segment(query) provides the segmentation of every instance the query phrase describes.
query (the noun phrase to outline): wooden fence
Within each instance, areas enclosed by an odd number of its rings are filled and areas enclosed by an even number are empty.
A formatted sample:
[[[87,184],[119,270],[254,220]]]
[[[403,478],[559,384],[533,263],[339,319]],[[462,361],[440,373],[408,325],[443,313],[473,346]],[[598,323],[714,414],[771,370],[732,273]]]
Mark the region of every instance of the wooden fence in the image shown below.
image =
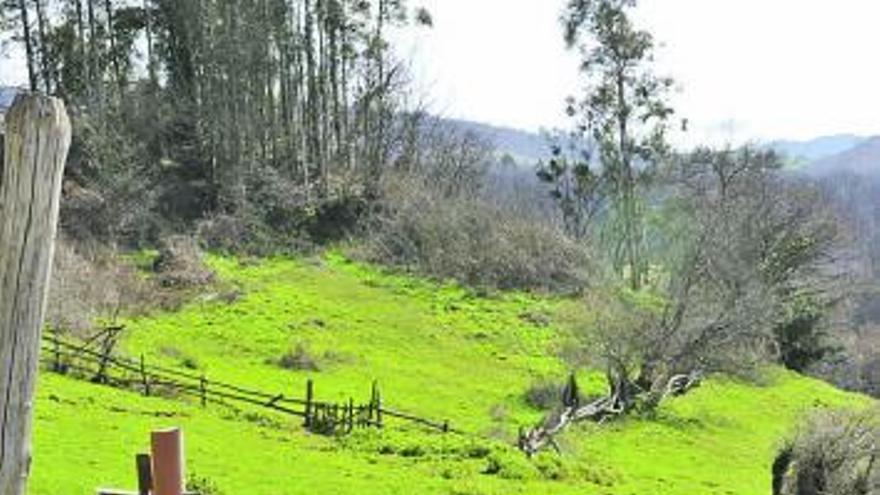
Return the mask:
[[[377,382],[373,382],[368,402],[357,403],[353,398],[341,403],[316,400],[315,383],[310,379],[306,381],[304,395],[299,398],[293,394],[271,393],[210,379],[206,375],[148,363],[145,354],[136,359],[113,355],[112,348],[123,328],[110,327],[83,342],[75,342],[61,338],[56,332],[43,336],[42,362],[53,372],[90,380],[95,383],[138,391],[146,396],[187,396],[198,400],[203,408],[212,403],[231,407],[246,406],[302,418],[304,427],[313,432],[327,435],[346,434],[357,428],[382,428],[389,418],[412,423],[442,432],[456,432],[447,421],[437,421],[398,411],[385,406]]]

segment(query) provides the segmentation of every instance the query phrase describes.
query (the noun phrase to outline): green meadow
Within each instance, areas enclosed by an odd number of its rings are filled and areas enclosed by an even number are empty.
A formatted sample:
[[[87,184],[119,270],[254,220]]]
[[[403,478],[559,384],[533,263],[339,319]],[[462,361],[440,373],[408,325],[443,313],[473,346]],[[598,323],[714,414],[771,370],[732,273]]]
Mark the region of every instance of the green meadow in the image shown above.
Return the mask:
[[[571,300],[518,293],[480,293],[460,286],[390,273],[332,253],[310,258],[241,261],[223,257],[208,258],[221,282],[177,310],[128,320],[120,353],[250,388],[302,397],[307,379],[313,378],[318,401],[367,401],[373,380],[377,380],[388,407],[440,421],[447,420],[461,433],[441,434],[391,419],[384,430],[359,430],[350,436],[333,438],[307,433],[297,419],[263,411],[199,405],[197,400],[151,397],[42,372],[38,388],[33,469],[30,493],[38,495],[92,494],[97,487],[135,488],[134,455],[147,448],[149,430],[177,425],[184,427],[190,476],[220,494],[233,495],[437,493],[442,494],[764,494],[770,491],[770,466],[775,450],[805,414],[824,407],[863,407],[869,400],[782,370],[769,369],[757,384],[714,375],[688,395],[665,402],[653,417],[636,416],[603,425],[582,425],[563,434],[560,453],[549,450],[529,460],[513,446],[518,428],[536,423],[544,414],[527,403],[525,393],[535,383],[564,379],[569,368],[560,357],[576,347],[569,321],[581,309]],[[601,373],[581,372],[580,381],[587,394],[604,392]],[[295,356],[296,366],[279,366],[285,356]]]

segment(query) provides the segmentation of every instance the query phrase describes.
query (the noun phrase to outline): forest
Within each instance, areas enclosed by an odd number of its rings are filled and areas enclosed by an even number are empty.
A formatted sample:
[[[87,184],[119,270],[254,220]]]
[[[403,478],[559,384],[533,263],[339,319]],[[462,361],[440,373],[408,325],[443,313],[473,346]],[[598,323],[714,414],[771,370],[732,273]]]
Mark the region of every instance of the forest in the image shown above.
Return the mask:
[[[24,54],[28,87],[0,91],[0,122],[15,93],[41,93],[65,101],[74,135],[65,169],[46,333],[86,348],[113,328],[123,337],[104,341],[103,360],[140,360],[145,395],[150,396],[144,355],[155,355],[162,365],[200,373],[204,408],[206,375],[274,387],[289,376],[326,378],[338,392],[355,376],[394,383],[406,406],[454,418],[492,447],[442,445],[406,429],[311,448],[343,456],[347,448],[426,460],[411,472],[428,493],[544,493],[548,490],[639,489],[646,493],[696,493],[685,479],[671,491],[658,491],[655,478],[592,472],[591,435],[612,446],[634,424],[663,429],[678,419],[680,400],[723,400],[725,390],[744,391],[730,414],[753,420],[745,406],[774,386],[793,390],[778,401],[785,412],[756,444],[761,462],[739,473],[785,495],[880,493],[874,396],[880,396],[880,350],[877,332],[878,191],[876,139],[803,168],[770,144],[676,147],[671,136],[688,131],[688,119],[673,106],[676,82],[654,63],[661,42],[638,24],[636,0],[569,0],[560,14],[559,41],[579,57],[581,93],[562,102],[572,125],[543,135],[547,157],[534,164],[512,154],[477,125],[442,117],[416,88],[409,63],[395,45],[397,29],[434,29],[432,11],[402,0],[1,0],[0,38]],[[425,383],[402,380],[464,380],[466,360],[492,377],[458,384],[474,405],[444,408],[422,397]],[[220,468],[203,463],[222,486],[192,478],[203,495],[246,492]],[[51,379],[38,403],[63,403],[67,369],[56,354]],[[191,333],[204,319],[227,321],[230,333]],[[193,429],[220,435],[221,419],[201,415]],[[249,422],[288,433],[278,420],[247,416]],[[291,307],[320,316],[280,323]],[[245,310],[271,319],[243,329]],[[59,487],[44,474],[37,486],[47,495]],[[386,312],[387,331],[373,327],[375,312]],[[621,453],[613,469],[631,469]],[[467,463],[484,463],[475,479]],[[324,484],[321,493],[348,493]],[[426,322],[452,333],[441,337]],[[434,489],[441,478],[457,485]],[[103,364],[97,384],[108,382]],[[334,465],[341,456],[314,465]]]

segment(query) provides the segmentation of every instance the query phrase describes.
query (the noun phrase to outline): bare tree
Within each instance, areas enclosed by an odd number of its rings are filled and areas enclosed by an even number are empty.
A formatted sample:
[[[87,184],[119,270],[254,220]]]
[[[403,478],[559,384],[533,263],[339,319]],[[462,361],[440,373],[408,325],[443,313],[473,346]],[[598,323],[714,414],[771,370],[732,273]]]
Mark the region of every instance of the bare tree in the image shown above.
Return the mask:
[[[637,380],[638,386],[656,391],[671,375],[696,369],[736,371],[751,363],[756,363],[776,352],[774,330],[782,321],[783,308],[800,294],[824,294],[833,289],[822,270],[837,240],[834,217],[828,215],[816,189],[780,172],[781,161],[771,152],[743,148],[738,150],[700,150],[683,158],[666,170],[665,178],[667,182],[663,230],[655,236],[661,270],[657,275],[657,287],[665,302],[654,329],[646,340],[644,358]]]
[[[520,444],[527,453],[551,442],[553,435],[574,420],[600,420],[638,407],[653,408],[665,397],[682,393],[698,382],[703,373],[720,371],[742,373],[778,356],[780,343],[774,330],[785,321],[785,309],[799,294],[825,295],[834,288],[823,269],[837,239],[834,218],[828,215],[814,188],[780,172],[781,162],[772,152],[744,149],[715,151],[705,149],[680,157],[662,171],[662,181],[654,191],[656,228],[650,232],[652,271],[646,274],[650,289],[638,291],[612,287],[589,297],[601,299],[584,301],[591,308],[603,308],[583,324],[585,345],[607,370],[608,395],[581,407],[567,407],[551,416],[551,422],[524,434]]]

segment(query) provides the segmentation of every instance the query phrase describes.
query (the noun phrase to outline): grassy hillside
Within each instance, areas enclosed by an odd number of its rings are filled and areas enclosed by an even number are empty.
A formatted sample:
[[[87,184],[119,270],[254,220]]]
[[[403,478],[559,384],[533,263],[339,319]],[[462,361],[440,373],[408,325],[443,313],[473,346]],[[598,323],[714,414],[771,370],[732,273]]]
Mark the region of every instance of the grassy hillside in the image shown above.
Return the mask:
[[[448,419],[466,434],[441,435],[398,424],[381,432],[365,431],[340,440],[306,434],[293,419],[147,397],[43,373],[38,393],[32,494],[45,495],[92,493],[96,486],[133,486],[133,453],[145,449],[148,430],[177,424],[185,428],[191,472],[210,480],[226,494],[377,493],[507,494],[512,493],[651,494],[757,494],[769,492],[769,466],[775,446],[801,415],[818,406],[856,406],[866,401],[815,381],[779,371],[770,371],[763,387],[714,378],[688,396],[665,403],[655,419],[637,418],[606,426],[585,425],[564,435],[562,456],[548,452],[529,462],[511,446],[517,428],[542,417],[524,401],[524,392],[538,380],[563,377],[567,368],[557,357],[572,341],[560,323],[572,303],[519,294],[479,295],[459,287],[388,274],[334,255],[297,261],[279,259],[243,264],[231,259],[211,258],[211,264],[229,285],[175,312],[131,321],[122,351],[158,364],[193,367],[213,378],[259,389],[302,395],[306,378],[314,377],[319,400],[366,399],[372,380],[379,380],[387,405],[429,418]],[[287,353],[318,369],[292,370],[278,366],[277,361]],[[581,383],[589,392],[603,389],[599,375],[584,375]]]

